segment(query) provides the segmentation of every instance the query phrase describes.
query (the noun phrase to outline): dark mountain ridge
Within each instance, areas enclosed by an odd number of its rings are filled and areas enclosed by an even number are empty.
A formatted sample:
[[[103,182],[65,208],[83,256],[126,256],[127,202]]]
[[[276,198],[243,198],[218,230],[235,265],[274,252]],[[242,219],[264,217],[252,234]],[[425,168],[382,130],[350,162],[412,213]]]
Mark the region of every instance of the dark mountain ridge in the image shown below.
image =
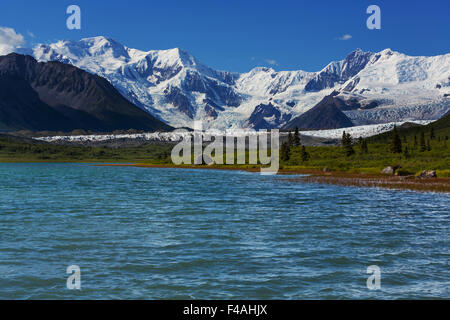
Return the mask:
[[[91,74],[76,67],[58,62],[37,62],[33,57],[14,53],[0,57],[0,130],[4,131],[23,130],[23,129],[36,131],[40,130],[71,131],[75,129],[82,129],[103,132],[132,129],[153,131],[158,130],[170,130],[171,127],[142,110],[128,101],[105,79],[99,76]]]
[[[311,109],[287,123],[282,129],[293,129],[297,127],[302,130],[313,130],[336,129],[354,126],[351,121],[341,110],[349,109],[352,107],[347,105],[345,101],[336,97],[330,95],[327,96]]]

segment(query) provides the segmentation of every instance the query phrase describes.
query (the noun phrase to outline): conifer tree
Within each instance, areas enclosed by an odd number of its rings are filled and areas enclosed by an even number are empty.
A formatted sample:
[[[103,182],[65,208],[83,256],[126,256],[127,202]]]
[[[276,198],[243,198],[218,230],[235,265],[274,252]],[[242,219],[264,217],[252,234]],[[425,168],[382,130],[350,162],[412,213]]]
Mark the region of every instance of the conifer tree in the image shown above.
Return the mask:
[[[427,151],[431,151],[431,145],[430,140],[427,140]]]
[[[368,152],[368,148],[367,141],[366,139],[362,139],[361,146],[361,152],[365,154],[369,153]]]
[[[305,146],[303,144],[301,151],[301,156],[302,162],[304,162],[308,161],[310,156],[309,157],[309,153],[306,150]]]
[[[342,145],[344,149],[346,156],[350,156],[354,154],[355,153],[352,144],[352,140],[350,134],[347,134],[344,130],[342,138]]]
[[[403,153],[405,158],[408,159],[409,157],[409,153],[408,146],[405,146],[404,151]]]
[[[415,134],[414,137],[414,146],[413,144],[415,150],[417,147],[417,138]]]
[[[301,141],[299,132],[298,125],[295,129],[294,138],[294,144],[295,146],[299,146],[301,145]]]
[[[419,142],[420,146],[420,152],[422,152],[426,151],[426,147],[424,134],[423,130],[421,133]]]
[[[431,125],[430,134],[430,139],[433,140],[435,139],[434,127],[432,126]]]
[[[396,126],[394,126],[394,130],[393,128],[390,144],[390,151],[393,153],[401,153],[402,151],[402,143],[399,135],[398,134]]]
[[[288,161],[290,157],[290,148],[288,143],[287,142],[283,142],[280,149],[281,156],[280,156],[282,161]]]
[[[293,132],[289,131],[288,138],[288,145],[289,147],[293,146],[293,140],[294,142],[293,138],[292,133]]]
[[[347,135],[345,131],[344,131],[342,136],[341,143],[344,148],[347,144]]]

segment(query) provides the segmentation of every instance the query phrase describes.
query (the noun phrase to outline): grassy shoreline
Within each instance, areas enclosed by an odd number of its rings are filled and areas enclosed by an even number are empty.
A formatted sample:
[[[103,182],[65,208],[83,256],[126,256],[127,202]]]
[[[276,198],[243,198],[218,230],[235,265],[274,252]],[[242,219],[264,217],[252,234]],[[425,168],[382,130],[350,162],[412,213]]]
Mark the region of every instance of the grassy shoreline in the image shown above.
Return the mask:
[[[398,128],[397,139],[393,139],[396,130],[364,140],[350,139],[346,145],[342,139],[342,146],[305,146],[292,140],[281,141],[279,174],[307,174],[307,177],[300,177],[301,181],[365,187],[378,187],[394,189],[450,193],[450,143],[448,138],[450,134],[450,115],[430,125],[420,127]],[[128,142],[111,142],[106,145],[53,144],[20,137],[0,135],[0,163],[85,163],[98,165],[148,167],[159,168],[174,168],[240,170],[259,173],[261,165],[173,165],[170,157],[174,144],[159,142],[132,143]],[[418,179],[414,176],[425,170],[435,170],[438,178],[426,179]],[[398,176],[380,175],[381,170],[389,166],[396,167]],[[255,151],[245,151],[245,162],[249,163],[250,153]],[[392,146],[397,146],[398,150],[394,151]],[[235,152],[235,164],[237,156]]]
[[[303,177],[295,177],[291,181],[330,184],[346,186],[365,187],[374,187],[398,190],[407,190],[423,192],[434,192],[450,194],[450,178],[446,177],[442,177],[431,179],[419,179],[409,176],[388,176],[380,174],[378,168],[364,168],[361,170],[369,172],[355,172],[355,170],[324,172],[318,168],[291,166],[282,166],[277,173],[279,175],[306,175]],[[139,161],[112,159],[105,160],[101,159],[86,159],[82,160],[68,159],[41,159],[19,159],[0,159],[0,163],[69,163],[92,164],[93,166],[116,167],[164,168],[192,169],[211,170],[236,170],[256,173],[260,172],[260,166],[250,165],[177,165],[169,163],[146,163],[145,160]]]

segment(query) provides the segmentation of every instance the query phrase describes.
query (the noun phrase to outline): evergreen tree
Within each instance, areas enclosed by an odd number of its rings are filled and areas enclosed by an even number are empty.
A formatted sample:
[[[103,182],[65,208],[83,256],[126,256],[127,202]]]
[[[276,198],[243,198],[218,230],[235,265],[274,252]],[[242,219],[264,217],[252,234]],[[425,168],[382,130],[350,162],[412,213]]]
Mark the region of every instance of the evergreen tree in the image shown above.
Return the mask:
[[[361,148],[361,152],[365,154],[369,153],[368,152],[368,148],[367,141],[366,139],[362,139]]]
[[[413,144],[415,150],[416,148],[417,150],[417,138],[415,134],[414,136],[414,146]]]
[[[390,151],[393,153],[401,153],[402,151],[402,143],[399,135],[398,134],[396,126],[394,126],[392,133],[390,145]]]
[[[308,152],[307,152],[305,147],[303,144],[301,151],[301,156],[302,162],[304,162],[308,161],[310,157]]]
[[[403,153],[405,158],[408,159],[410,155],[409,154],[408,146],[405,146],[404,152]]]
[[[432,126],[431,125],[430,134],[430,139],[433,140],[435,139],[434,127]]]
[[[431,147],[430,140],[427,140],[427,151],[431,151]]]
[[[298,127],[295,128],[294,139],[294,145],[296,146],[300,146],[301,144],[300,136]]]
[[[355,153],[352,144],[352,140],[350,134],[347,134],[344,130],[342,138],[342,145],[344,149],[346,156],[348,156],[348,157],[354,154]]]
[[[287,142],[283,142],[285,143],[282,143],[280,151],[281,155],[280,157],[282,161],[288,161],[290,158],[290,148],[288,143]]]
[[[359,147],[360,149],[360,153],[367,153],[368,151],[367,146],[367,142],[361,137],[359,137],[358,142]]]
[[[289,147],[293,146],[293,140],[294,142],[293,138],[292,133],[293,132],[289,131],[288,138],[288,145]]]
[[[420,145],[420,152],[422,152],[426,151],[426,147],[424,134],[423,130],[420,135],[419,143]]]
[[[359,137],[358,140],[358,144],[361,148],[361,146],[363,142],[363,138],[361,137]]]

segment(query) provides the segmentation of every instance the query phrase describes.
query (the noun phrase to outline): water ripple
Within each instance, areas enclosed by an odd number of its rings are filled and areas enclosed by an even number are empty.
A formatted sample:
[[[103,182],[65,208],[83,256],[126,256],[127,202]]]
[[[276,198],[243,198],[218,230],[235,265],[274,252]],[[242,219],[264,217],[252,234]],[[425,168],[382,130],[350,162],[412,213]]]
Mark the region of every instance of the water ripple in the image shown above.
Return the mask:
[[[450,298],[449,195],[444,195],[290,182],[289,178],[265,176],[248,173],[207,170],[162,169],[96,167],[83,164],[1,164],[0,172],[0,298],[34,299],[261,299]],[[80,266],[82,274],[82,291],[66,290],[66,267],[74,264]],[[366,289],[367,266],[377,264],[382,269],[382,288],[378,292]]]

